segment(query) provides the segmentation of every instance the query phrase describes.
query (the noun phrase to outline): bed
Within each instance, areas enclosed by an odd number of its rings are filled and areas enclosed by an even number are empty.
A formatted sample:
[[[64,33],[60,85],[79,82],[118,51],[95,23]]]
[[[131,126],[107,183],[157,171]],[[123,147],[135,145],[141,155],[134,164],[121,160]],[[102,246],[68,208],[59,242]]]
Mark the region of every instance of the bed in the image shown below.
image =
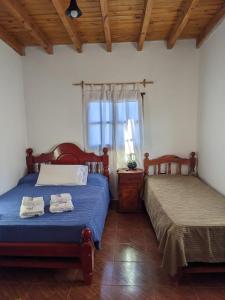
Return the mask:
[[[191,153],[190,158],[186,159],[171,155],[163,156],[156,159],[149,159],[149,154],[146,152],[144,161],[145,175],[146,173],[144,199],[146,209],[149,215],[159,243],[159,249],[162,254],[162,266],[170,275],[179,277],[186,273],[209,272],[225,272],[225,197],[221,195],[202,181],[196,175],[196,160],[195,153]],[[182,175],[185,168],[186,166],[186,176]]]
[[[103,149],[103,155],[99,156],[92,153],[86,153],[73,144],[69,143],[64,143],[57,146],[50,152],[34,156],[32,149],[27,149],[27,164],[28,174],[20,180],[17,186],[0,197],[0,266],[32,267],[57,268],[82,268],[84,280],[86,284],[90,284],[92,280],[94,264],[94,250],[99,248],[109,204],[108,171],[108,157],[106,148]],[[62,164],[88,164],[89,170],[87,185],[83,186],[35,186],[38,176],[37,172],[41,163]],[[45,214],[40,217],[25,219],[19,218],[19,211],[21,200],[24,195],[28,195],[34,197],[43,196],[45,204]],[[50,194],[71,193],[75,209],[71,212],[67,212],[58,214],[51,214],[49,210]]]

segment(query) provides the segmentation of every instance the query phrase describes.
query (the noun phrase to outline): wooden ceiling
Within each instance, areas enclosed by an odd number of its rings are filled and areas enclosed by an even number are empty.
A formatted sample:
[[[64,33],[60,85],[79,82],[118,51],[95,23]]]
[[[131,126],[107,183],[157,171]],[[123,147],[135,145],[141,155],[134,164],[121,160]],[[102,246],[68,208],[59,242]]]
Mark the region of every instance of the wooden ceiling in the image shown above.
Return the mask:
[[[225,15],[225,0],[107,0],[78,0],[78,4],[83,14],[79,19],[71,20],[65,16],[65,10],[68,6],[70,0],[0,0],[0,38],[8,44],[21,55],[25,54],[25,46],[39,45],[49,54],[53,54],[53,46],[60,44],[73,44],[75,49],[79,52],[82,52],[82,45],[86,43],[106,43],[106,47],[107,51],[112,51],[113,43],[120,42],[137,42],[137,50],[142,50],[144,46],[144,41],[165,40],[169,49],[173,47],[178,39],[196,39],[196,47],[200,46],[217,24],[221,22]]]

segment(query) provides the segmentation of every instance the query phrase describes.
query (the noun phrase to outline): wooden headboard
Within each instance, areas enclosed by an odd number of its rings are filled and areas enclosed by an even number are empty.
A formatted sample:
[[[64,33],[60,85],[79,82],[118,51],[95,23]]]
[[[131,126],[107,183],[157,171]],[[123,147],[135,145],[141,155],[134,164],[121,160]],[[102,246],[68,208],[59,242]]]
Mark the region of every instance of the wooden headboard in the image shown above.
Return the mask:
[[[39,155],[33,155],[33,149],[29,148],[25,151],[27,155],[26,158],[27,169],[28,173],[33,173],[39,169],[41,163],[52,164],[85,164],[89,166],[89,173],[101,173],[108,177],[109,175],[109,164],[108,149],[103,147],[103,155],[99,156],[93,153],[89,153],[82,151],[79,147],[74,144],[70,143],[63,143],[58,145],[51,151],[47,153],[43,153]]]
[[[176,165],[175,175],[182,175],[182,166],[187,166],[188,168],[188,175],[196,174],[197,173],[196,166],[197,168],[197,164],[196,153],[192,151],[189,158],[183,158],[173,155],[167,155],[159,157],[155,159],[149,159],[149,153],[145,153],[144,164],[145,175],[149,175],[149,167],[152,166],[153,168],[153,175],[167,174],[170,175],[172,174],[172,165]],[[164,164],[164,172],[162,172],[162,167]]]

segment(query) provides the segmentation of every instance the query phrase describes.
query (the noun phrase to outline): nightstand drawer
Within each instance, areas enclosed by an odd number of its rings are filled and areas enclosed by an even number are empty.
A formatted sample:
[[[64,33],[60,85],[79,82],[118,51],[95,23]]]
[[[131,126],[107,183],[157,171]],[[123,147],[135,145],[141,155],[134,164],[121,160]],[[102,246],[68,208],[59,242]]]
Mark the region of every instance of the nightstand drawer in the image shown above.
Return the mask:
[[[133,170],[121,169],[119,170],[118,171],[118,184],[119,206],[119,211],[122,212],[138,212],[142,210],[143,203],[142,202],[141,196],[143,185],[144,173],[142,169]]]
[[[138,191],[139,190],[130,188],[125,190],[124,189],[120,190],[119,193],[120,202],[119,205],[120,210],[133,211],[137,210],[138,208]]]
[[[119,183],[122,184],[136,184],[140,182],[141,180],[142,182],[143,175],[141,174],[133,175],[131,176],[123,174],[124,175],[119,176]]]

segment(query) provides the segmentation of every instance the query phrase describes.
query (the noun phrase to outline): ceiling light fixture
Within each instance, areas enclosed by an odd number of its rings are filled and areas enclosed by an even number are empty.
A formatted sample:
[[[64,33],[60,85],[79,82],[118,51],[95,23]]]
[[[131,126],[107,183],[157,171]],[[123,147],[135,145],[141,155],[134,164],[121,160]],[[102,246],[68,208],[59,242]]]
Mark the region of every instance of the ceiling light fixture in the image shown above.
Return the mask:
[[[69,7],[66,9],[65,14],[72,19],[79,18],[82,14],[82,13],[77,4],[77,1],[75,0],[71,0],[70,3]]]

